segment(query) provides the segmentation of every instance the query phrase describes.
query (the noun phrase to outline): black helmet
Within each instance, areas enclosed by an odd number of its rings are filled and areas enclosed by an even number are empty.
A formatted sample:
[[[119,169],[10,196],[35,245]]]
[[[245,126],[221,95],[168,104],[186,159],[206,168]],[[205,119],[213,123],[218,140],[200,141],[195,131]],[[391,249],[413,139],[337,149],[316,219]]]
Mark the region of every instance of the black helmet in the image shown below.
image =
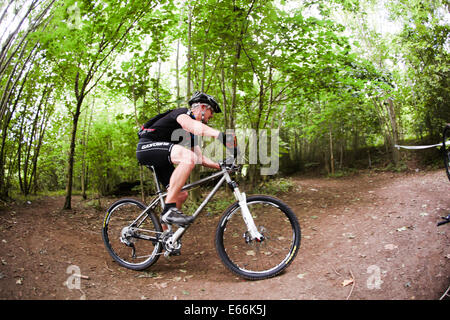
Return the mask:
[[[214,98],[214,97],[199,91],[196,91],[188,102],[189,106],[191,106],[195,103],[205,103],[211,106],[214,112],[217,113],[221,113],[221,110],[218,104]]]

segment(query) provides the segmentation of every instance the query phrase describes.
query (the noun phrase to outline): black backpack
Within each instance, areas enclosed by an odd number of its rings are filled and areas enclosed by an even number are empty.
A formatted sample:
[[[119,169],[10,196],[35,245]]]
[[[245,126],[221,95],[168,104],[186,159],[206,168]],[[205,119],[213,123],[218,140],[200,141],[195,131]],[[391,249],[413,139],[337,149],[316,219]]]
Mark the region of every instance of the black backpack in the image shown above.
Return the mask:
[[[147,138],[148,134],[156,130],[157,129],[153,129],[150,127],[160,119],[167,115],[169,113],[173,111],[174,110],[168,110],[164,112],[157,115],[153,117],[149,120],[139,129],[138,133],[138,137],[141,138]]]

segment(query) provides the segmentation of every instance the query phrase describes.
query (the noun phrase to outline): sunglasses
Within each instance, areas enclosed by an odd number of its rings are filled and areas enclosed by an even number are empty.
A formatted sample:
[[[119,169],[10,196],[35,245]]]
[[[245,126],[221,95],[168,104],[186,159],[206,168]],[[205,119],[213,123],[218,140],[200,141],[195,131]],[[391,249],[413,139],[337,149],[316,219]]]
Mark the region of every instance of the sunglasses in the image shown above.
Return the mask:
[[[206,104],[200,104],[200,107],[206,107],[207,111],[208,109],[210,110],[212,115],[214,114],[214,110],[213,109],[210,105]]]

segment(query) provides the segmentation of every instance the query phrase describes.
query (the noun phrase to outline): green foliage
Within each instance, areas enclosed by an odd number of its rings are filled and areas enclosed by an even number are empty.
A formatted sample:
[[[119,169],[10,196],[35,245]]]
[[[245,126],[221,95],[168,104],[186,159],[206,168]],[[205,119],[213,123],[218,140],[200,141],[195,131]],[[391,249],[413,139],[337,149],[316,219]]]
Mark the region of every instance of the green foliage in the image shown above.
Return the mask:
[[[261,182],[253,191],[254,193],[263,194],[270,194],[274,195],[284,193],[286,193],[292,190],[295,186],[294,182],[289,178],[278,178],[274,179],[269,179]]]
[[[224,113],[213,118],[212,126],[222,129],[280,130],[281,171],[310,170],[309,163],[324,169],[332,176],[346,174],[359,149],[382,144],[395,170],[403,170],[404,165],[396,160],[393,149],[394,142],[408,138],[438,140],[443,124],[450,120],[448,25],[445,19],[447,2],[439,0],[428,2],[416,0],[375,1],[371,0],[295,1],[263,1],[198,0],[188,2],[137,0],[128,1],[112,0],[84,1],[66,0],[34,0],[30,3],[22,1],[16,5],[22,10],[7,9],[0,23],[5,31],[0,58],[0,117],[1,121],[0,176],[0,197],[6,197],[11,190],[17,192],[56,191],[66,187],[70,153],[74,158],[73,179],[76,191],[84,187],[95,193],[108,194],[122,181],[135,181],[140,179],[135,153],[138,126],[158,112],[184,105],[190,92],[202,90],[216,96]],[[288,180],[270,179],[258,184],[258,170],[249,170],[247,178],[264,193],[286,192],[293,184]],[[385,5],[390,19],[400,25],[397,33],[382,33],[369,22],[371,14]],[[17,22],[17,30],[8,25],[9,19]],[[223,210],[220,200],[213,209]]]

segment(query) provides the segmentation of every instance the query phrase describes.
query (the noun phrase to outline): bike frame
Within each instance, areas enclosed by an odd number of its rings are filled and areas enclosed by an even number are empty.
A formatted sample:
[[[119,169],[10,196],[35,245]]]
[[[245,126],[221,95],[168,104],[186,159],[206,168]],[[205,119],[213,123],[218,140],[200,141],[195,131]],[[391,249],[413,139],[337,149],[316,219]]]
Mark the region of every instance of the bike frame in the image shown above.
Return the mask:
[[[189,190],[214,179],[221,177],[212,190],[193,214],[194,222],[199,214],[215,194],[225,181],[226,181],[233,190],[235,197],[239,203],[244,221],[252,238],[262,242],[263,236],[258,231],[247,206],[246,197],[245,193],[241,193],[236,183],[231,178],[228,169],[222,169],[222,170],[207,177],[186,185],[182,187],[182,191]],[[148,215],[148,211],[154,209],[159,201],[163,209],[165,204],[164,199],[167,195],[167,192],[163,192],[160,187],[156,172],[153,166],[149,167],[153,172],[157,189],[157,197],[154,198],[143,212],[131,223],[130,227],[138,227],[141,223]],[[170,246],[174,246],[189,227],[190,226],[179,227],[171,236],[167,241]],[[160,241],[158,238],[142,235],[137,237],[147,240]],[[172,227],[168,224],[168,233],[172,231]]]

